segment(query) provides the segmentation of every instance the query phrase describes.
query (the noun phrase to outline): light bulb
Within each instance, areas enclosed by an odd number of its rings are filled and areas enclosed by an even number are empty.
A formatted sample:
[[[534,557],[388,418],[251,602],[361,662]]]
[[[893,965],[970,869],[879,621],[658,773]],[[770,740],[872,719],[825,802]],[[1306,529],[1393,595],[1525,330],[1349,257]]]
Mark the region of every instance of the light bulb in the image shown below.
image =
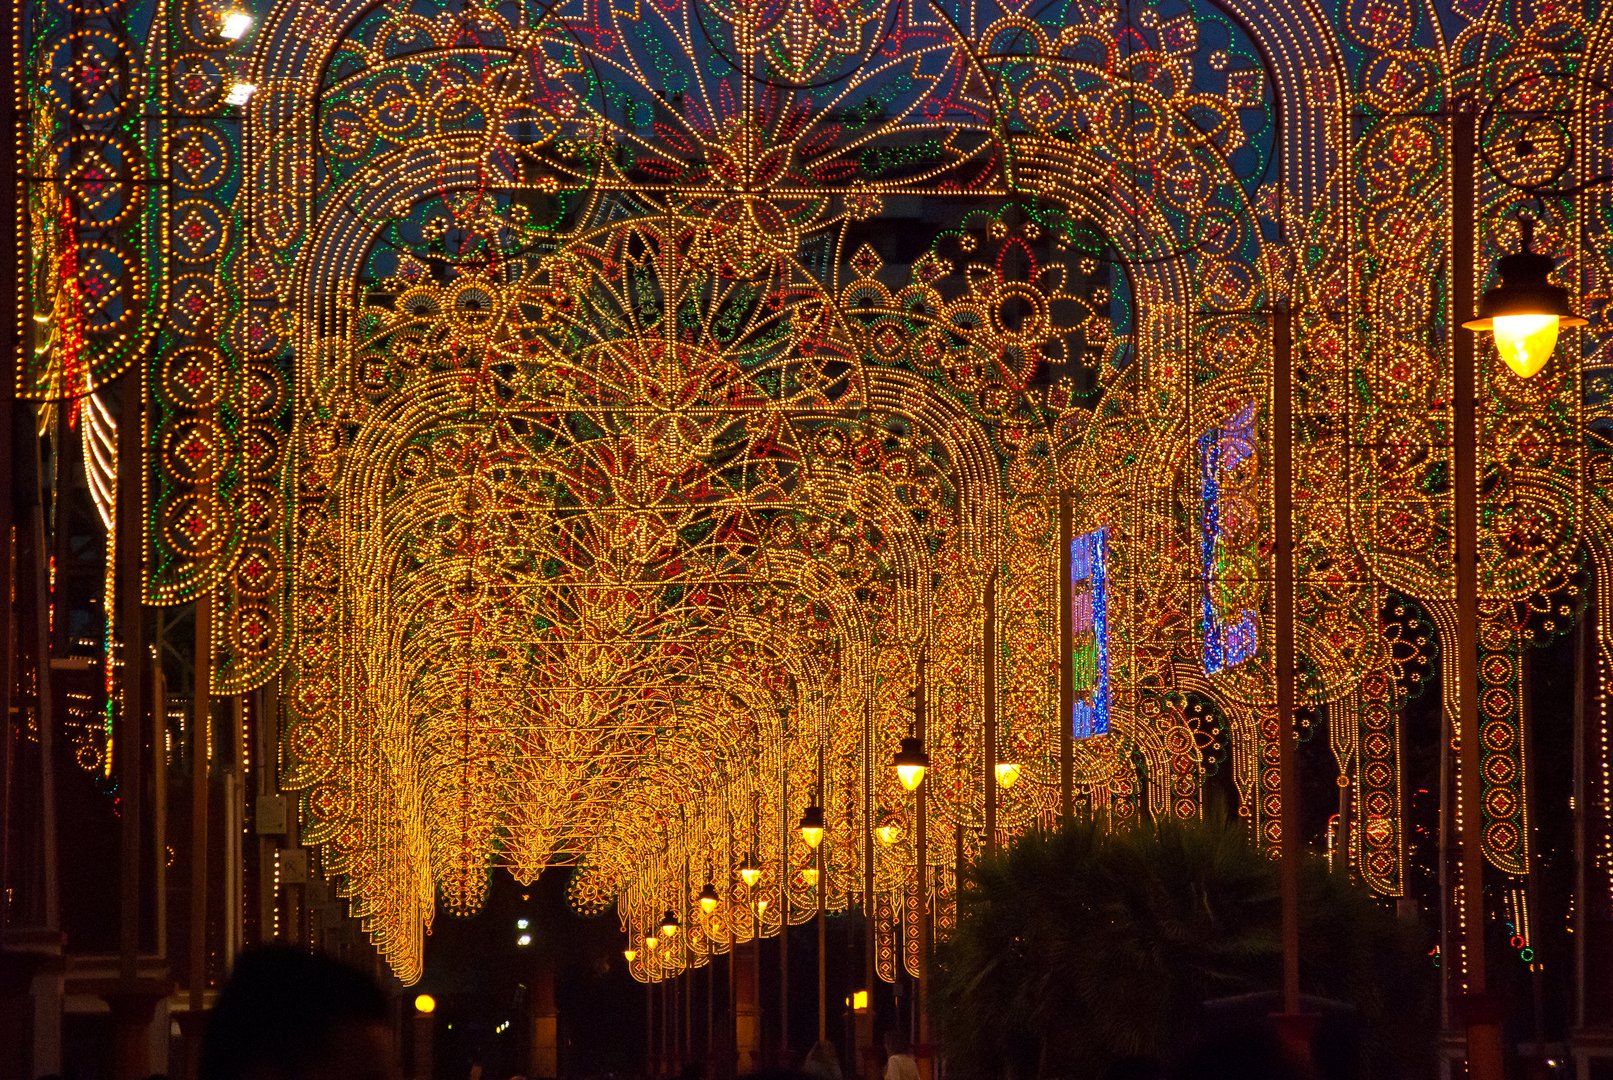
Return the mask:
[[[1011,762],[998,762],[995,767],[996,778],[999,785],[1005,790],[1012,788],[1019,778],[1022,767],[1019,763]]]
[[[657,947],[659,943],[659,938],[653,935],[648,935],[644,938],[647,949],[653,952]]]
[[[1497,348],[1503,361],[1521,378],[1530,378],[1539,372],[1551,358],[1558,337],[1560,321],[1556,314],[1517,314],[1496,316],[1493,320],[1493,332]]]
[[[637,950],[633,948],[627,948],[623,950],[624,958],[630,963],[637,958]]]
[[[815,887],[819,879],[819,870],[815,867],[807,867],[802,872],[803,879],[806,885],[810,887]]]
[[[225,39],[234,41],[239,40],[246,34],[253,24],[253,16],[249,13],[238,10],[232,10],[223,14],[221,21],[220,36]]]

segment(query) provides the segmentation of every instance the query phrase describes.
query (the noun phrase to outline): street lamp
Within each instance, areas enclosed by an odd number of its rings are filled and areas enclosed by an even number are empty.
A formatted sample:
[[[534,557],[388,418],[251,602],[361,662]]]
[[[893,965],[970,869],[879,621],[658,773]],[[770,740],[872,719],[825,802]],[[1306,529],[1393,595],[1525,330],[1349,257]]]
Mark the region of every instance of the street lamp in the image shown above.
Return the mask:
[[[906,791],[915,792],[922,783],[926,772],[930,764],[930,758],[924,748],[922,739],[915,735],[911,735],[902,739],[899,749],[894,756],[892,762],[895,768],[900,782]]]
[[[1462,323],[1470,331],[1492,331],[1500,356],[1519,377],[1527,379],[1538,373],[1551,358],[1560,328],[1583,326],[1587,320],[1573,311],[1566,288],[1551,283],[1549,277],[1554,265],[1550,257],[1532,251],[1534,219],[1522,218],[1522,251],[1498,259],[1501,283],[1486,291],[1479,304],[1478,317]]]
[[[741,864],[738,871],[740,878],[747,887],[754,887],[760,879],[762,872],[753,855],[747,855],[746,859]]]
[[[997,783],[1005,790],[1011,789],[1020,777],[1022,766],[1016,762],[1000,761],[995,766],[995,772]]]
[[[702,912],[709,915],[718,907],[720,900],[713,883],[708,881],[698,896],[698,903]]]
[[[628,947],[623,950],[624,959],[629,963],[633,962],[636,958],[638,954],[636,948]]]
[[[676,936],[680,928],[680,924],[674,911],[668,908],[664,913],[660,926],[661,936],[666,939],[670,939]]]
[[[810,849],[816,850],[821,843],[825,832],[825,816],[822,807],[813,805],[806,808],[799,824],[799,830],[803,839]]]

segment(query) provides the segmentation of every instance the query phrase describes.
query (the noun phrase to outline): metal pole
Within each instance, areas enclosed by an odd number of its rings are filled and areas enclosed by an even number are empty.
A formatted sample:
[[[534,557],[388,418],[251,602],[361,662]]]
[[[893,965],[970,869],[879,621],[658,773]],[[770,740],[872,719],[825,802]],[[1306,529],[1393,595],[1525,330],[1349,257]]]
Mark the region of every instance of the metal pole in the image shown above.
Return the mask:
[[[142,527],[143,493],[144,405],[141,366],[135,363],[122,377],[118,431],[118,463],[115,547],[115,576],[122,640],[120,701],[115,729],[115,754],[120,796],[120,977],[127,982],[136,978],[140,938],[140,901],[141,811],[143,776],[143,714],[145,699],[146,650],[142,601],[144,554]]]
[[[997,570],[995,566],[985,585],[984,640],[984,764],[985,804],[984,830],[985,852],[988,858],[995,855],[997,844],[997,799],[996,766],[998,762],[996,680],[997,675],[996,596]]]
[[[1300,826],[1297,751],[1294,727],[1296,699],[1295,670],[1293,553],[1292,342],[1291,314],[1284,303],[1274,313],[1274,405],[1273,416],[1275,531],[1275,653],[1279,762],[1280,832],[1279,836],[1284,1013],[1296,1016],[1300,1010],[1298,890],[1299,832]]]
[[[1452,117],[1453,316],[1454,397],[1452,436],[1457,617],[1456,652],[1459,772],[1458,787],[1461,845],[1462,929],[1467,985],[1457,1013],[1467,1032],[1469,1080],[1501,1080],[1503,1073],[1500,1002],[1488,995],[1484,931],[1486,923],[1478,725],[1478,648],[1477,541],[1478,537],[1477,372],[1475,337],[1456,326],[1474,313],[1477,154],[1477,117],[1465,108]]]
[[[929,1024],[927,1012],[927,990],[930,956],[930,924],[927,855],[927,786],[921,782],[916,793],[916,875],[920,969],[915,983],[913,1001],[920,1044],[927,1044],[929,1040]],[[926,726],[925,696],[927,687],[927,654],[921,653],[918,661],[915,729],[920,739],[924,739]]]
[[[1066,493],[1059,496],[1058,535],[1060,548],[1058,557],[1059,577],[1057,592],[1059,606],[1058,621],[1059,670],[1060,796],[1061,821],[1066,828],[1073,820],[1073,787],[1074,759],[1072,717],[1075,697],[1073,658],[1073,622],[1071,606],[1071,546],[1073,529],[1071,499]]]
[[[816,920],[817,924],[818,964],[818,1038],[820,1042],[827,1039],[826,915],[826,894],[827,886],[825,848],[821,842],[814,854],[818,875],[816,890],[817,906]],[[817,805],[824,808],[825,790],[824,775],[825,757],[821,742],[818,752]]]
[[[211,715],[211,700],[209,690],[210,593],[202,592],[195,603],[192,713],[191,772],[191,861],[189,939],[189,1009],[194,1016],[203,1013],[206,979],[206,926],[208,871],[208,785]]]
[[[854,1062],[854,1070],[858,1077],[868,1077],[872,1071],[874,1022],[873,1002],[875,971],[875,887],[873,818],[876,802],[873,792],[873,743],[871,702],[865,697],[864,708],[863,770],[864,798],[864,827],[863,834],[864,856],[863,908],[864,914],[864,989],[868,995],[865,1013],[858,1024],[860,1058]]]

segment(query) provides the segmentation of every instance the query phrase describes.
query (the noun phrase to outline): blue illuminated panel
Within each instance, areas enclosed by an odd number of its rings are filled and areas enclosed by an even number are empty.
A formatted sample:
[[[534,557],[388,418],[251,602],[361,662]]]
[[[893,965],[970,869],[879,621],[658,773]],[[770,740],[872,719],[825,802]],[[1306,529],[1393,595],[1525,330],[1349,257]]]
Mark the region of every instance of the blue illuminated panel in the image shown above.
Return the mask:
[[[1204,669],[1212,674],[1245,662],[1254,654],[1257,646],[1257,613],[1249,609],[1232,610],[1224,598],[1223,572],[1229,553],[1251,545],[1254,528],[1253,514],[1229,515],[1227,502],[1229,475],[1253,455],[1255,443],[1256,405],[1252,401],[1231,416],[1224,426],[1212,427],[1198,438],[1201,472],[1202,496],[1200,520],[1201,596],[1204,643]]]
[[[1110,725],[1109,627],[1108,603],[1107,528],[1103,527],[1072,540],[1070,552],[1070,591],[1072,610],[1072,656],[1076,697],[1072,712],[1073,737],[1077,740],[1108,733]]]

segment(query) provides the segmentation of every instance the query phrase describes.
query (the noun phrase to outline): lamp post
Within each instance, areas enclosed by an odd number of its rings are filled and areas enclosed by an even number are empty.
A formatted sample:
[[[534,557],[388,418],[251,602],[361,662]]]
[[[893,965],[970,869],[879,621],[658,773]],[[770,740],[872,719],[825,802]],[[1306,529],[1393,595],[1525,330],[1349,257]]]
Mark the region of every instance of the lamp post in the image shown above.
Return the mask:
[[[1455,521],[1457,723],[1461,849],[1461,886],[1466,913],[1463,936],[1467,984],[1456,1003],[1458,1019],[1465,1029],[1469,1076],[1474,1080],[1501,1080],[1503,1075],[1502,1004],[1489,991],[1484,933],[1486,926],[1478,716],[1478,442],[1476,337],[1457,333],[1453,342],[1454,376],[1452,454]],[[1453,311],[1466,330],[1492,332],[1503,359],[1522,378],[1532,377],[1548,363],[1560,328],[1584,325],[1585,320],[1570,309],[1566,290],[1549,282],[1552,260],[1532,251],[1533,221],[1525,221],[1521,252],[1500,259],[1501,283],[1485,293],[1475,318],[1465,318],[1474,308],[1475,242],[1478,118],[1471,110],[1459,110],[1452,117]]]
[[[434,1071],[433,1053],[434,1015],[437,1003],[432,995],[423,993],[414,998],[413,1033],[414,1080],[430,1080]]]

